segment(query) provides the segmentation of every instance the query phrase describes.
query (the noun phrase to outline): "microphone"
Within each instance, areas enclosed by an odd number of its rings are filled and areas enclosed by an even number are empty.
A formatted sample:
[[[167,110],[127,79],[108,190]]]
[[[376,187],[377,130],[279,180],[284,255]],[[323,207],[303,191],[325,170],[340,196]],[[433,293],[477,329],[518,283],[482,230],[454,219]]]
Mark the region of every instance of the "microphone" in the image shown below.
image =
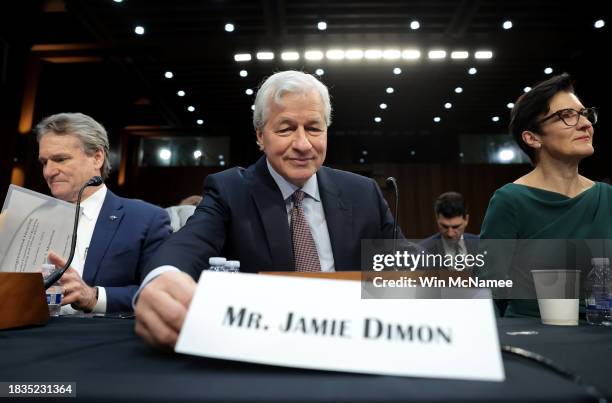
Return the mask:
[[[45,291],[60,279],[68,268],[69,268],[74,256],[76,246],[77,232],[80,215],[80,204],[83,192],[88,186],[99,186],[104,182],[100,176],[95,176],[91,178],[83,185],[78,194],[75,213],[74,224],[71,246],[69,257],[62,269],[54,272],[44,280],[44,285]]]
[[[399,196],[399,192],[396,177],[391,176],[386,179],[387,186],[392,187],[394,191],[395,200],[393,230],[393,254],[395,255],[397,248],[397,242],[398,220],[398,214]]]

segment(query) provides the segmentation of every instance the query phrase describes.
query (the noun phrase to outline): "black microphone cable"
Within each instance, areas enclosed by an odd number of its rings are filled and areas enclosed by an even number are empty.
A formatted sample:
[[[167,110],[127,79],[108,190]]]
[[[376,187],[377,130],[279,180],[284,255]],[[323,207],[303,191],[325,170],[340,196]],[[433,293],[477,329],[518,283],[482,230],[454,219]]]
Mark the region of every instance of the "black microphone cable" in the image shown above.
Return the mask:
[[[396,177],[391,176],[386,179],[387,185],[392,187],[394,191],[395,198],[394,209],[394,215],[393,238],[393,254],[395,255],[397,248],[397,242],[398,220],[398,216],[399,196],[399,192]],[[396,266],[395,268],[396,272],[398,269]]]
[[[59,280],[70,266],[74,256],[75,252],[77,236],[77,232],[80,215],[80,204],[83,192],[88,186],[99,186],[104,182],[100,176],[94,176],[83,185],[78,194],[75,213],[73,232],[70,253],[69,257],[62,269],[54,272],[46,278],[44,280],[44,285],[45,291]]]

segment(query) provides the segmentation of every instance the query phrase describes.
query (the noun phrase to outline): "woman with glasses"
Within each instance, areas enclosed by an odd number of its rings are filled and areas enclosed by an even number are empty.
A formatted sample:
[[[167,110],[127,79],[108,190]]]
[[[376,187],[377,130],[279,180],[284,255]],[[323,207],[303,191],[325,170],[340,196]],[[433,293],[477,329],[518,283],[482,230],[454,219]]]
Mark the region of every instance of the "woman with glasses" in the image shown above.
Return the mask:
[[[544,249],[554,254],[568,256],[567,248],[556,250],[548,247],[555,242],[540,242],[543,248],[533,248],[539,243],[532,240],[552,239],[559,240],[612,239],[612,186],[601,182],[595,182],[579,174],[579,161],[594,154],[593,140],[594,130],[593,125],[598,121],[596,108],[585,107],[575,94],[571,78],[567,73],[553,77],[537,85],[518,99],[511,113],[510,131],[520,147],[531,159],[534,168],[525,175],[497,190],[490,201],[481,230],[481,239],[491,239],[518,240],[514,242],[489,242],[493,249],[502,252],[490,257],[490,271],[484,277],[497,278],[510,278],[514,280],[514,291],[510,291],[510,298],[514,298],[522,290],[533,296],[533,282],[530,269],[551,267],[535,267],[525,262],[527,257],[543,259]],[[536,302],[515,299],[510,301],[507,314],[539,315]],[[572,268],[566,266],[554,268]]]

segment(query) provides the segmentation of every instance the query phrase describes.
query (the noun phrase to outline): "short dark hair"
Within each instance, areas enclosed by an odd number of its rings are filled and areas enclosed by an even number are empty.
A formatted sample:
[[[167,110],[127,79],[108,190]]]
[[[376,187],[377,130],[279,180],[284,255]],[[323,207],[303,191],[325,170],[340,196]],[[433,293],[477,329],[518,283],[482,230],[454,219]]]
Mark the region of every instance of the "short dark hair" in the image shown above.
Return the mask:
[[[558,92],[565,92],[574,93],[573,81],[571,77],[568,73],[562,73],[537,84],[529,91],[520,96],[512,109],[509,127],[510,132],[518,145],[528,156],[533,163],[537,162],[534,149],[526,144],[522,138],[523,131],[531,131],[537,133],[540,131],[540,126],[539,119],[542,114],[546,114],[550,111],[549,102]]]
[[[459,216],[465,217],[467,213],[467,209],[464,198],[460,193],[456,192],[447,192],[440,195],[437,199],[435,203],[434,210],[437,215],[441,215],[446,218],[451,218]]]

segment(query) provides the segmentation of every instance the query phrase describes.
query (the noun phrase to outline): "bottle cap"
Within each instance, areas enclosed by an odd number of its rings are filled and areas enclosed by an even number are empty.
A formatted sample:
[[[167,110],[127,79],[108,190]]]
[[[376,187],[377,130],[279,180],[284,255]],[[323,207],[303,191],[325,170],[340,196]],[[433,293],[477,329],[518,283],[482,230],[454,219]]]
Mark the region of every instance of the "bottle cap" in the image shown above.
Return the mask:
[[[594,265],[609,265],[610,263],[610,262],[609,258],[605,257],[600,257],[596,258],[592,258],[591,260],[591,264]]]
[[[213,266],[224,265],[226,261],[226,258],[222,257],[210,257],[209,260],[209,265]]]
[[[232,268],[239,269],[240,267],[240,261],[234,260],[228,260],[226,263],[227,266]]]

